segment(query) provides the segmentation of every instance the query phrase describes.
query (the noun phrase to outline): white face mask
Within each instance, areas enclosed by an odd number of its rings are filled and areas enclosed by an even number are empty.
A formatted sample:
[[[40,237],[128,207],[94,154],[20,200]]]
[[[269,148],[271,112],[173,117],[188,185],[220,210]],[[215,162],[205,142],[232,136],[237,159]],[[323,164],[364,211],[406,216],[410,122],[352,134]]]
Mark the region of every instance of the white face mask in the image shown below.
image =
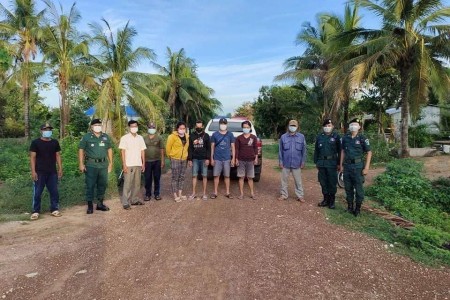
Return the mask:
[[[185,130],[183,129],[178,129],[178,133],[180,136],[184,136],[185,132]]]
[[[221,131],[223,131],[227,130],[227,125],[225,124],[220,124],[219,128],[220,128]]]
[[[138,127],[130,127],[130,132],[133,133],[137,133],[138,131]]]
[[[360,128],[360,126],[356,124],[353,124],[349,126],[349,130],[352,132],[357,132]]]
[[[326,133],[328,133],[332,132],[332,129],[334,128],[330,127],[323,127],[323,131]]]
[[[249,128],[243,128],[243,133],[247,134],[250,133],[251,129]]]
[[[152,128],[150,128],[149,130],[148,128],[148,133],[152,135],[156,133],[156,129]]]
[[[93,127],[93,131],[96,133],[100,133],[102,130],[102,126],[100,125],[94,125]]]
[[[293,133],[294,132],[296,132],[297,128],[296,126],[289,126],[289,131]]]

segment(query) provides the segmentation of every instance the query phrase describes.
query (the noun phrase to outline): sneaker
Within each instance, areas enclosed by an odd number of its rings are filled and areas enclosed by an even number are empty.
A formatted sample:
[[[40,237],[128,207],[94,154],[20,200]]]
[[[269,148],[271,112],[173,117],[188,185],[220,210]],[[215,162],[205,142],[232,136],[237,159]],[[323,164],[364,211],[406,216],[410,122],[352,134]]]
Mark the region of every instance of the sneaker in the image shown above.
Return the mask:
[[[144,201],[150,201],[151,200],[151,196],[145,196]]]
[[[155,200],[160,200],[163,199],[159,196],[161,195],[156,195],[158,196],[155,196]]]
[[[128,205],[124,205],[123,208],[126,210],[130,210],[131,209],[130,205],[126,204]]]

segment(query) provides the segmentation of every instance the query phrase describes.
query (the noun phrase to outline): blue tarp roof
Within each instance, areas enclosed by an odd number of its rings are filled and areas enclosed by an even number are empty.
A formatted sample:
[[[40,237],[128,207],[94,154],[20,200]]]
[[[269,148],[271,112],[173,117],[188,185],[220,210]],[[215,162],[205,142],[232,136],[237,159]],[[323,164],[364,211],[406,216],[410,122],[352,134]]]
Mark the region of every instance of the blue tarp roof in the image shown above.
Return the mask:
[[[139,115],[137,113],[131,106],[127,105],[126,107],[125,105],[125,110],[127,117],[139,117]],[[93,106],[86,110],[85,113],[87,116],[92,117],[95,113],[95,107]]]

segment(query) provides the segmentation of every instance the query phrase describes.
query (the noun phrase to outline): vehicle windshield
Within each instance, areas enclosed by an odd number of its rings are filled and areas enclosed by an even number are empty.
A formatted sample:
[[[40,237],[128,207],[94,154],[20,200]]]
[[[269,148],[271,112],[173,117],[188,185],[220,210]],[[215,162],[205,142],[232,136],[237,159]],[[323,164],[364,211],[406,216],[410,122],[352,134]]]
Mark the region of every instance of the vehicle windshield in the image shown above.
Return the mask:
[[[243,132],[241,127],[241,123],[243,122],[235,122],[229,121],[227,125],[228,125],[227,130],[233,132]],[[213,121],[210,125],[208,130],[211,131],[218,131],[219,129],[219,122],[217,121],[218,122]]]

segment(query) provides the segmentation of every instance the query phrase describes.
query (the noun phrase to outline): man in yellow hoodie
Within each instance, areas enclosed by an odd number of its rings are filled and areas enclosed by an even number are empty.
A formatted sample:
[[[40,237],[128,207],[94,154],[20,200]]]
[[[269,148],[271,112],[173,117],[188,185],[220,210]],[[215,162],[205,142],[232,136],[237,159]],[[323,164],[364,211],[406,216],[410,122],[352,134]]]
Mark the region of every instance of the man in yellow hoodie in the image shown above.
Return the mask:
[[[180,202],[187,199],[186,196],[182,195],[187,164],[188,151],[189,145],[189,138],[186,132],[186,124],[183,122],[178,122],[176,125],[176,129],[168,138],[166,146],[166,152],[171,161],[171,170],[172,174],[171,183],[172,190],[174,197],[175,202]]]

